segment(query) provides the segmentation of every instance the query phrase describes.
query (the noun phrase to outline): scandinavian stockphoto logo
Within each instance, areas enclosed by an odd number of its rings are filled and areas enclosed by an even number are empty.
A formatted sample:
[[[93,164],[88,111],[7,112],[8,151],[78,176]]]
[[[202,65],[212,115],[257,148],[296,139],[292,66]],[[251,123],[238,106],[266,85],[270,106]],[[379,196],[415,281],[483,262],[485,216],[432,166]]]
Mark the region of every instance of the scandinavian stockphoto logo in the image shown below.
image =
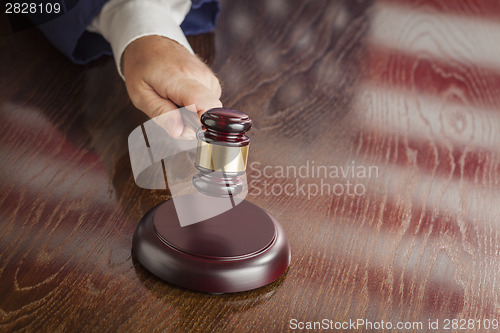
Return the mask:
[[[264,165],[260,162],[253,162],[249,164],[248,185],[248,194],[254,196],[299,196],[306,197],[308,200],[316,196],[363,196],[366,192],[366,186],[363,180],[379,177],[379,171],[377,166],[371,166],[357,165],[354,160],[345,165],[317,165],[314,160],[308,160],[299,166],[293,165]]]

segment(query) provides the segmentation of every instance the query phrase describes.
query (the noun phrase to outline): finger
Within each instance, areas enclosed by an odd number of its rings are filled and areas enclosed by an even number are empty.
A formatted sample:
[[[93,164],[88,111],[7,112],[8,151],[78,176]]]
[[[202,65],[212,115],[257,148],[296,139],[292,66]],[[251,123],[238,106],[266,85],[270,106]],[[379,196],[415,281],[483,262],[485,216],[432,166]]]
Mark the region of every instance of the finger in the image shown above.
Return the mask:
[[[219,81],[215,75],[209,70],[208,69],[206,74],[200,77],[190,77],[203,84],[206,87],[218,98],[220,98],[222,91],[221,85]]]
[[[169,135],[175,138],[182,134],[184,125],[178,107],[170,101],[159,96],[153,89],[149,87],[139,92],[131,93],[130,94],[135,106],[145,113],[157,123],[161,127],[166,130]]]
[[[196,139],[196,132],[192,128],[185,126],[182,132],[177,138],[179,139],[192,140]]]
[[[176,110],[169,111],[160,115],[156,117],[152,118],[152,120],[167,132],[170,136],[174,138],[178,138],[184,131],[184,127],[180,113],[178,109],[174,109]]]
[[[220,83],[218,79],[214,76],[213,76],[209,87],[217,96],[220,99],[222,92],[222,88]]]
[[[162,98],[152,87],[143,81],[141,81],[138,83],[125,81],[126,85],[127,91],[135,107],[141,110],[151,118],[155,117],[172,110],[177,109],[177,106],[167,99]]]
[[[197,60],[203,68],[203,70],[200,70],[194,73],[198,74],[194,77],[192,76],[190,77],[200,82],[207,87],[220,99],[222,92],[221,84],[216,76],[203,60],[203,59],[196,55]]]
[[[177,83],[171,86],[170,91],[165,92],[169,99],[178,105],[195,105],[197,112],[209,110],[209,109],[222,106],[219,96],[197,80],[184,78],[176,81],[172,80]]]

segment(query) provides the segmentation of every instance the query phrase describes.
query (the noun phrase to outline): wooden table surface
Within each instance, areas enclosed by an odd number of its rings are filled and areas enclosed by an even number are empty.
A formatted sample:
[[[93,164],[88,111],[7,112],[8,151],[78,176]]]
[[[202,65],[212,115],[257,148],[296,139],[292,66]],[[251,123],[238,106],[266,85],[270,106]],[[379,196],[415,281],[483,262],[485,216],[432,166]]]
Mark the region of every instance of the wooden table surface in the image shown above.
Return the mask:
[[[250,113],[254,123],[249,161],[249,200],[265,209],[283,225],[292,247],[292,263],[287,273],[275,283],[260,289],[239,294],[213,295],[191,292],[166,284],[148,273],[131,255],[131,237],[140,218],[153,206],[168,198],[166,192],[141,189],[134,183],[127,148],[128,133],[148,119],[131,105],[111,58],[105,57],[87,66],[72,65],[35,30],[18,31],[0,40],[0,331],[194,331],[267,332],[287,331],[323,319],[348,331],[371,331],[387,331],[401,322],[411,332],[492,331],[500,316],[500,3],[486,0],[468,1],[396,0],[364,1],[224,1],[216,33],[191,39],[196,50],[207,59],[223,84],[223,105]],[[365,319],[365,325],[354,327],[343,324]]]

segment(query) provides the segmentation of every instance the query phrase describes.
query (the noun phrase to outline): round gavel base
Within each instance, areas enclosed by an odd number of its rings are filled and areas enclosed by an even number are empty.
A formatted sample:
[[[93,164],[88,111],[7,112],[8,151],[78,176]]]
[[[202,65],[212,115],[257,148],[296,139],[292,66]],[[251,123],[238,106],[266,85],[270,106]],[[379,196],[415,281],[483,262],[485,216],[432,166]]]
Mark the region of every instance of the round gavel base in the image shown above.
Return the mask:
[[[217,216],[189,226],[181,227],[177,215],[173,201],[168,200],[153,208],[141,219],[133,238],[133,254],[145,268],[158,277],[170,283],[187,289],[210,293],[233,293],[255,289],[266,285],[278,279],[287,269],[290,263],[290,248],[283,229],[278,222],[259,207],[245,200],[233,208]]]

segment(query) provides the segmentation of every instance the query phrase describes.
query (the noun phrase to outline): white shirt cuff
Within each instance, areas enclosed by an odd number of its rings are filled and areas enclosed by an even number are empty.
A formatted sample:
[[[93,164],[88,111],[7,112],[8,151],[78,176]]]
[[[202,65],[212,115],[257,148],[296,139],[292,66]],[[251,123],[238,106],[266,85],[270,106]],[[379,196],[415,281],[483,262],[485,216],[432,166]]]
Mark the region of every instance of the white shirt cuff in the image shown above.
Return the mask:
[[[185,47],[192,53],[194,53],[189,44],[180,26],[191,6],[190,1],[162,1],[132,0],[128,1],[120,0],[110,0],[103,8],[98,16],[92,22],[86,30],[100,33],[111,45],[118,71],[121,77],[125,80],[120,65],[122,56],[125,49],[131,42],[141,37],[149,35],[157,35],[166,37],[176,41]]]

